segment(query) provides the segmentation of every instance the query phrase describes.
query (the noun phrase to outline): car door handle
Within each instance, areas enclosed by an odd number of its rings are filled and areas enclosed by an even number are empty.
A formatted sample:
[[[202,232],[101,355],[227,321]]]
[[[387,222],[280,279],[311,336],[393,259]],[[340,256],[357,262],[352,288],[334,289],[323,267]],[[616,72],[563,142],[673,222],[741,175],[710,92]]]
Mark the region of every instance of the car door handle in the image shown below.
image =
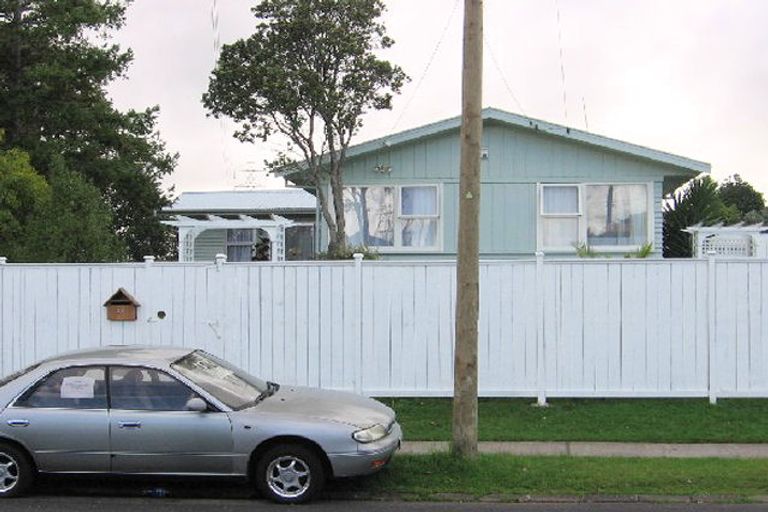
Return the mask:
[[[13,419],[7,421],[7,424],[12,427],[26,427],[30,424],[29,420],[19,419]]]
[[[141,422],[135,421],[123,421],[119,422],[119,428],[124,429],[137,429],[141,428]]]

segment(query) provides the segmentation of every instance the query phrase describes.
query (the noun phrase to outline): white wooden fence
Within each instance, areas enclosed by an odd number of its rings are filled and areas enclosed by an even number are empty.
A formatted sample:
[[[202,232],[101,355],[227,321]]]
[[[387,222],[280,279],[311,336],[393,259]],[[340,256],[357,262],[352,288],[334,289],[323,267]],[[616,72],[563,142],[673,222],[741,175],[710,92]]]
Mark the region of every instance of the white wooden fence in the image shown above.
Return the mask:
[[[452,392],[455,262],[324,262],[265,264],[149,264],[92,265],[0,265],[0,373],[5,374],[41,358],[77,348],[111,344],[170,344],[205,348],[267,379],[287,383],[354,390],[377,396],[449,396]],[[624,396],[768,396],[768,260],[540,260],[481,263],[480,389],[483,396],[568,396],[591,397]],[[119,287],[125,287],[140,303],[138,322],[109,322],[102,304]]]

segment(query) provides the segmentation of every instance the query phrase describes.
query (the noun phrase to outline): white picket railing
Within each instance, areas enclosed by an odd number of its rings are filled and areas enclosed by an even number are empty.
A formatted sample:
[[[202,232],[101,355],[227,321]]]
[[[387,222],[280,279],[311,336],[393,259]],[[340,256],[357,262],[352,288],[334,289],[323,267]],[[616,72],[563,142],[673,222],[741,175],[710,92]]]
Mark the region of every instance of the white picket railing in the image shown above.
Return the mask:
[[[99,265],[32,265],[0,264],[0,373],[5,374],[41,358],[72,349],[111,344],[169,344],[203,348],[236,363],[255,374],[279,382],[352,390],[379,396],[447,396],[451,395],[454,330],[455,262],[314,262],[267,264],[202,264],[152,263],[141,264]],[[708,397],[768,396],[768,260],[537,260],[486,262],[481,263],[480,390],[482,396],[531,396],[544,400],[549,396],[607,397],[612,396],[701,396]],[[142,304],[136,322],[108,322],[102,303],[122,286]]]

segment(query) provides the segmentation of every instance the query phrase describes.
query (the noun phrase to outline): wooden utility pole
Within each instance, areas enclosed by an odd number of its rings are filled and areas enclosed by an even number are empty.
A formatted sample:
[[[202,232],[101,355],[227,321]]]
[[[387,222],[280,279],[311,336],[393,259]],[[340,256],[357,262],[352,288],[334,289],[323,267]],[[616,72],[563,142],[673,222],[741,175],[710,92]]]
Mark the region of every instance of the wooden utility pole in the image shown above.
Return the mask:
[[[462,93],[461,160],[457,265],[456,338],[454,369],[453,434],[452,451],[458,456],[471,457],[477,454],[477,441],[478,409],[477,402],[478,380],[478,363],[479,260],[480,171],[481,161],[482,113],[482,0],[465,0]]]

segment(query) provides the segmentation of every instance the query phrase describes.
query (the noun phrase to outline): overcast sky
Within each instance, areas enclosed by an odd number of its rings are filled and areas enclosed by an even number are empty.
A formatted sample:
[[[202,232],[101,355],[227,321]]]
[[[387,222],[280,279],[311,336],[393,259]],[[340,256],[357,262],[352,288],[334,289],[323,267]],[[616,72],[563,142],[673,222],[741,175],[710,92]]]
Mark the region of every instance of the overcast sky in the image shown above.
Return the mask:
[[[711,163],[717,180],[737,172],[765,193],[768,189],[768,0],[485,0],[485,38],[484,105],[582,129],[588,124],[589,131]],[[136,57],[126,79],[113,84],[109,90],[118,108],[160,106],[159,129],[170,150],[180,152],[179,166],[166,184],[176,186],[176,192],[196,190],[227,190],[253,181],[243,169],[262,169],[264,159],[273,155],[279,144],[241,144],[231,137],[233,124],[206,117],[200,101],[214,63],[214,33],[211,14],[214,0],[135,0],[128,10],[127,25],[114,37],[122,46],[132,48]],[[385,24],[396,43],[384,56],[404,69],[413,79],[394,102],[393,110],[369,114],[355,143],[460,114],[461,27],[463,13],[461,0],[386,0]],[[219,40],[224,44],[249,35],[254,24],[249,0],[217,0]],[[558,38],[558,8],[565,75],[565,105]],[[254,181],[271,188],[282,184],[259,173]]]

